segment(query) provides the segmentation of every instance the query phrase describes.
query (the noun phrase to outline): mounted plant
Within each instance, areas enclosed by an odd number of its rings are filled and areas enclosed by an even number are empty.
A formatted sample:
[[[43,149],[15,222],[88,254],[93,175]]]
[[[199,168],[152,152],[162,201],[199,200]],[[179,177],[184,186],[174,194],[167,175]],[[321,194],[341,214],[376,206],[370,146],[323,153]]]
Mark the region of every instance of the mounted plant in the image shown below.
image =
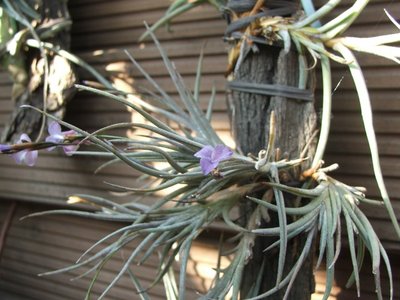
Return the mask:
[[[360,102],[361,113],[371,153],[373,169],[384,204],[398,236],[400,236],[400,230],[384,184],[381,169],[379,162],[377,145],[373,125],[372,113],[368,91],[360,66],[352,52],[357,51],[381,56],[399,63],[400,51],[398,47],[389,45],[399,43],[400,33],[396,33],[375,37],[364,38],[344,37],[343,33],[348,29],[362,12],[369,2],[368,0],[357,0],[346,10],[330,20],[328,15],[342,2],[338,0],[328,1],[316,11],[311,1],[300,1],[305,14],[299,12],[295,2],[275,1],[238,1],[232,0],[223,2],[219,7],[228,17],[228,24],[225,34],[225,39],[233,43],[229,56],[228,67],[229,81],[228,85],[233,91],[271,96],[276,95],[282,95],[287,98],[301,99],[305,100],[309,97],[308,84],[310,71],[321,61],[323,98],[322,111],[321,131],[318,144],[311,165],[311,169],[318,168],[323,156],[328,138],[331,117],[332,83],[330,64],[330,59],[349,67]],[[274,51],[273,47],[263,50],[262,45],[280,46],[287,55],[295,48],[298,55],[298,72],[297,89],[292,86],[270,85],[265,82],[254,82],[257,75],[246,76],[241,69],[250,70],[251,62],[242,68],[243,62],[253,60],[260,64],[256,56],[273,56]],[[179,11],[177,7],[185,1],[175,1],[162,19],[151,27],[150,31],[155,31],[164,22],[170,22]],[[385,11],[387,15],[396,27],[400,27],[398,23]],[[234,106],[234,110],[244,106],[239,95],[239,105]],[[261,70],[256,67],[254,72],[267,72]],[[252,81],[243,81],[248,76]],[[271,101],[266,98],[257,101]],[[285,122],[284,115],[281,122]]]
[[[306,89],[308,68],[320,59],[323,81],[323,109],[320,138],[313,158],[300,154],[294,158],[283,158],[276,144],[277,133],[280,129],[273,111],[268,115],[269,127],[265,149],[258,149],[258,153],[244,155],[240,149],[229,149],[210,125],[215,94],[214,90],[205,113],[199,106],[202,56],[200,60],[193,92],[189,90],[150,30],[152,36],[179,96],[179,100],[171,98],[127,52],[128,57],[153,87],[153,105],[134,97],[136,102],[129,100],[126,94],[113,90],[100,90],[78,84],[78,89],[105,96],[134,110],[145,118],[146,123],[118,123],[89,133],[29,105],[23,108],[37,110],[55,122],[49,124],[49,137],[43,142],[31,142],[25,134],[17,144],[0,145],[1,153],[13,155],[16,161],[33,165],[38,150],[45,148],[63,147],[68,154],[106,157],[110,159],[99,170],[112,164],[123,163],[152,179],[152,184],[141,188],[111,184],[114,188],[137,195],[155,195],[159,191],[175,189],[148,206],[132,202],[121,204],[109,199],[79,194],[73,198],[93,204],[100,209],[94,213],[74,210],[55,210],[31,215],[63,214],[110,221],[122,221],[130,224],[104,237],[86,251],[73,266],[41,274],[48,275],[88,267],[82,276],[93,276],[86,298],[90,298],[92,288],[105,264],[134,240],[140,240],[139,244],[126,259],[124,265],[101,295],[101,300],[125,273],[129,274],[141,298],[148,299],[147,291],[129,268],[132,263],[144,263],[153,253],[158,253],[160,258],[158,273],[152,286],[164,279],[168,299],[185,299],[186,271],[190,249],[194,240],[213,222],[222,222],[237,235],[231,240],[236,246],[219,254],[233,257],[227,268],[217,268],[217,275],[210,289],[200,299],[222,299],[228,295],[233,299],[263,299],[284,289],[283,299],[289,299],[291,288],[306,258],[312,254],[312,244],[318,241],[318,266],[325,260],[327,275],[324,299],[328,298],[334,282],[334,267],[341,250],[343,230],[347,232],[353,272],[348,284],[355,283],[359,294],[360,286],[359,271],[366,251],[370,254],[378,299],[382,299],[380,268],[382,258],[389,275],[391,300],[393,296],[392,275],[388,257],[368,219],[358,207],[359,202],[386,207],[399,237],[400,230],[384,185],[381,174],[368,94],[361,70],[350,50],[367,50],[397,61],[400,49],[382,44],[399,42],[400,34],[357,40],[339,36],[355,19],[368,2],[359,0],[353,6],[325,25],[317,28],[310,25],[326,15],[339,1],[330,1],[308,17],[300,18],[276,16],[263,9],[263,1],[257,1],[246,22],[237,23],[229,33],[237,42],[231,53],[232,89],[243,90],[256,90],[261,88],[235,82],[235,75],[248,52],[257,49],[257,43],[271,44],[280,43],[284,52],[288,52],[293,44],[299,56],[298,87],[271,85],[268,93],[308,101],[313,97]],[[360,100],[365,128],[370,146],[375,174],[384,202],[367,199],[363,188],[349,186],[328,175],[337,165],[324,167],[322,159],[329,131],[331,108],[331,84],[330,58],[349,66]],[[265,251],[278,250],[276,280],[268,291],[262,288],[262,272],[255,273],[256,279],[246,293],[242,289],[245,268],[254,254],[254,244],[260,235],[276,238]],[[300,236],[306,237],[294,263],[287,272],[286,266],[289,241]],[[140,128],[148,133],[133,138],[111,135],[109,131],[118,128]],[[170,12],[189,7],[199,2],[176,1],[171,7]],[[180,267],[178,286],[171,272],[173,263],[179,255]],[[297,175],[295,187],[281,178],[286,171]],[[89,145],[99,147],[99,151],[76,151],[80,145]],[[250,214],[240,208],[248,204],[253,208]],[[270,218],[277,218],[277,226],[270,226]],[[313,141],[305,141],[304,154]],[[67,127],[70,131],[62,131],[60,125]],[[289,207],[287,201],[299,203]]]
[[[21,0],[11,1],[5,0],[0,2],[0,64],[9,74],[13,83],[11,94],[11,99],[15,108],[0,137],[0,142],[16,142],[22,133],[29,134],[33,140],[40,140],[44,132],[47,123],[44,117],[30,110],[19,110],[20,105],[31,105],[41,109],[61,119],[64,117],[66,105],[76,92],[75,85],[78,81],[74,66],[79,66],[85,69],[98,81],[107,88],[113,88],[109,81],[104,78],[90,66],[69,51],[70,41],[70,28],[72,24],[67,5],[67,1],[55,0]]]

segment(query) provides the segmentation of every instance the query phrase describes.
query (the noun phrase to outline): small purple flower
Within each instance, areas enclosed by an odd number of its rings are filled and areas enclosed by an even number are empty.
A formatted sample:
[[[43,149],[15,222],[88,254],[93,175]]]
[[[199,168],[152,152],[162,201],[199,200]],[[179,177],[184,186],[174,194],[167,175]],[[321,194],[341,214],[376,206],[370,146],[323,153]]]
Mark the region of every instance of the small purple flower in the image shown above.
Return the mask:
[[[29,166],[34,166],[37,160],[38,155],[38,151],[37,150],[33,150],[25,149],[13,154],[12,155],[12,156],[17,164],[21,164],[24,163]],[[20,138],[17,142],[17,144],[26,143],[31,143],[31,140],[27,134],[23,133],[24,134],[21,134]]]
[[[6,153],[10,151],[12,149],[10,145],[4,144],[0,144],[0,153]]]
[[[51,121],[48,127],[48,131],[50,135],[46,138],[46,142],[50,142],[56,144],[62,144],[69,137],[67,136],[72,136],[77,135],[76,131],[72,130],[66,131],[62,131],[61,128],[60,124],[54,121]],[[75,144],[72,144],[68,145],[63,145],[63,149],[66,155],[72,155],[72,151],[73,152],[77,150],[79,146]],[[54,145],[54,147],[50,147],[46,150],[51,151],[56,148],[55,147]]]
[[[229,148],[223,145],[218,145],[214,147],[207,145],[200,150],[194,154],[194,156],[200,158],[200,163],[201,169],[204,175],[209,174],[212,170],[216,168],[220,162],[227,159],[231,157],[233,153]]]

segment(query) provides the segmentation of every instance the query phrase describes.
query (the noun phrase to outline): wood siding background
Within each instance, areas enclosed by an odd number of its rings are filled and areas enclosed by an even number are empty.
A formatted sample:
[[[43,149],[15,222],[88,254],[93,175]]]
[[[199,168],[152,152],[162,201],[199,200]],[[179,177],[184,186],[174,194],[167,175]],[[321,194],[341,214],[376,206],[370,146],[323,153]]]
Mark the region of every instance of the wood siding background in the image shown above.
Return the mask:
[[[73,263],[86,248],[119,225],[72,218],[39,218],[20,222],[19,218],[33,211],[43,210],[64,204],[69,195],[79,193],[110,196],[104,180],[125,185],[133,185],[137,174],[126,168],[113,167],[107,168],[99,174],[93,176],[93,171],[101,164],[101,160],[82,157],[65,157],[59,152],[41,152],[36,167],[17,166],[10,157],[0,156],[0,225],[4,226],[7,213],[13,201],[18,201],[16,212],[12,219],[0,265],[0,299],[82,299],[89,279],[68,281],[74,274],[53,276],[44,278],[35,276],[40,273]],[[105,74],[110,74],[116,83],[123,87],[146,85],[144,78],[132,66],[123,50],[127,48],[141,64],[167,92],[176,95],[156,48],[150,41],[138,45],[137,40],[144,29],[143,24],[145,19],[150,25],[164,13],[170,2],[166,0],[153,1],[143,0],[70,0],[70,12],[73,20],[72,37],[72,51]],[[200,48],[206,43],[201,93],[204,108],[213,84],[217,87],[217,98],[213,124],[228,143],[233,144],[229,139],[229,121],[226,113],[225,92],[226,45],[222,40],[225,24],[213,7],[203,6],[174,20],[171,33],[164,29],[157,31],[157,36],[189,86],[193,86]],[[334,85],[344,78],[334,95],[334,107],[332,119],[332,132],[326,157],[327,164],[337,162],[341,167],[334,175],[349,184],[367,186],[369,197],[380,198],[373,176],[366,139],[364,135],[357,98],[348,72],[338,65],[334,65]],[[384,175],[396,213],[400,213],[400,67],[392,62],[360,54],[360,59],[370,89],[374,111],[374,124],[377,132]],[[119,104],[89,94],[79,93],[68,106],[67,120],[87,130],[94,130],[115,122],[128,121],[136,117]],[[370,4],[347,35],[362,36],[394,33],[396,29],[383,12],[384,7],[396,18],[400,18],[400,1],[371,0]],[[397,262],[400,247],[384,209],[365,207],[365,211],[372,221],[384,244],[391,252],[397,288],[400,269]],[[211,278],[206,276],[203,282],[196,274],[195,263],[208,273],[212,265],[216,242],[208,240],[198,243],[194,249],[191,270],[190,297],[195,297],[195,290],[202,291]],[[355,290],[341,290],[351,270],[349,260],[345,256],[337,268],[337,285],[332,293],[332,299],[355,299]],[[0,125],[6,124],[12,107],[10,100],[11,83],[6,72],[0,72]],[[130,281],[125,277],[106,299],[136,299],[132,293]],[[370,268],[364,267],[362,277],[362,299],[375,299]],[[152,281],[156,258],[149,264],[136,269],[146,282]],[[112,262],[95,290],[96,296],[118,266],[118,259]],[[323,290],[323,272],[317,272],[317,300]],[[152,290],[153,299],[164,299],[161,285]],[[354,1],[344,0],[336,12],[342,11]],[[80,71],[81,80],[91,79],[85,72]],[[397,289],[396,300],[400,296]]]

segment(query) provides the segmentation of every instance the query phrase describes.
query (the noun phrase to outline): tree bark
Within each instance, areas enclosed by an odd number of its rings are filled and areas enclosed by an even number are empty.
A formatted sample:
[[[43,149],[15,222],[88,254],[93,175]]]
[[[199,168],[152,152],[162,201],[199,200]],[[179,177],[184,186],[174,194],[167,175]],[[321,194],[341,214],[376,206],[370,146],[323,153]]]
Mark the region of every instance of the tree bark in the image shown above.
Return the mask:
[[[300,101],[295,99],[290,99],[278,96],[267,96],[237,91],[232,91],[229,105],[232,113],[232,126],[237,145],[244,154],[251,153],[256,155],[261,149],[265,149],[269,133],[269,118],[273,110],[276,116],[276,137],[275,146],[281,150],[282,156],[291,159],[299,158],[300,154],[310,140],[316,128],[316,117],[313,102]],[[256,83],[288,85],[296,87],[298,82],[298,69],[297,54],[293,52],[285,54],[282,48],[270,46],[258,46],[259,52],[250,52],[241,63],[235,75],[235,80],[240,81]],[[262,290],[258,294],[273,287],[276,282],[276,273],[278,262],[278,251],[263,252],[269,245],[275,241],[270,238],[258,237],[254,246],[252,258],[245,269],[242,285],[241,295],[244,299],[253,287],[259,273],[262,272]],[[289,299],[304,300],[309,299],[314,290],[313,263],[313,258],[309,257],[302,268],[301,275],[296,280],[291,290]],[[285,268],[285,275],[290,270],[300,254],[305,239],[301,236],[290,241],[287,254]],[[300,170],[280,174],[282,182],[286,184],[299,185]],[[271,213],[269,222],[261,225],[267,227],[279,226],[277,217]],[[286,288],[267,298],[269,299],[282,299]],[[293,197],[285,195],[286,206],[295,206]],[[251,203],[242,208],[247,213],[255,208]],[[312,157],[315,148],[312,144],[308,149],[307,155]],[[309,162],[302,165],[303,169],[309,167]]]

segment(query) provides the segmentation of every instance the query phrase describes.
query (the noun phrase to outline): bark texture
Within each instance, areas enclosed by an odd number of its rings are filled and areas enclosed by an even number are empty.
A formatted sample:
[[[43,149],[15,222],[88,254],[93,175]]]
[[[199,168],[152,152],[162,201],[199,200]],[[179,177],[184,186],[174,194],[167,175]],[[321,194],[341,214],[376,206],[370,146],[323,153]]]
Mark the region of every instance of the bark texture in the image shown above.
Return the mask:
[[[275,146],[281,150],[282,156],[292,159],[299,157],[306,144],[311,138],[316,128],[316,117],[313,103],[275,96],[267,96],[233,91],[230,98],[230,107],[232,114],[232,126],[237,144],[244,154],[251,153],[255,155],[261,150],[265,148],[269,133],[269,120],[271,112],[274,111],[276,116],[276,139]],[[243,61],[237,71],[235,80],[256,83],[276,84],[293,86],[297,86],[298,78],[298,71],[297,54],[293,52],[286,54],[280,47],[266,46],[260,46],[258,53],[250,52]],[[258,237],[254,246],[252,259],[246,267],[242,287],[242,298],[249,294],[260,271],[262,272],[262,290],[265,291],[275,286],[278,261],[278,251],[263,252],[263,250],[276,240],[270,238]],[[314,283],[312,257],[309,258],[302,269],[301,274],[296,280],[291,292],[289,299],[304,300],[309,299],[314,290]],[[286,260],[285,275],[290,269],[300,254],[304,241],[303,236],[290,241]],[[300,170],[280,175],[282,182],[294,185],[298,184]],[[270,222],[261,225],[267,227],[279,226],[277,218],[272,212]],[[286,289],[281,290],[267,299],[282,299]],[[296,205],[290,195],[285,195],[286,206],[292,206]],[[255,209],[250,203],[241,208],[247,212]],[[312,157],[314,150],[313,143],[306,154]],[[305,162],[303,169],[309,167]],[[263,264],[264,270],[260,270]]]
[[[24,86],[18,85],[18,89],[15,89],[16,83],[14,85],[12,99],[15,105],[15,109],[4,129],[1,138],[1,142],[15,142],[19,137],[21,133],[27,133],[32,139],[36,139],[39,133],[42,122],[42,115],[30,109],[20,109],[20,105],[30,105],[42,109],[46,106],[46,111],[60,118],[64,116],[66,103],[71,99],[75,92],[74,84],[76,83],[77,77],[73,68],[69,61],[53,52],[48,50],[44,50],[48,61],[47,93],[44,98],[45,71],[45,59],[42,52],[38,49],[21,47],[20,53],[25,59],[25,67],[28,78]],[[67,5],[67,1],[59,0],[44,0],[37,3],[37,7],[36,11],[40,14],[41,19],[32,21],[35,30],[42,41],[48,42],[60,49],[68,50],[70,46],[70,18]],[[33,38],[29,33],[26,38]]]

